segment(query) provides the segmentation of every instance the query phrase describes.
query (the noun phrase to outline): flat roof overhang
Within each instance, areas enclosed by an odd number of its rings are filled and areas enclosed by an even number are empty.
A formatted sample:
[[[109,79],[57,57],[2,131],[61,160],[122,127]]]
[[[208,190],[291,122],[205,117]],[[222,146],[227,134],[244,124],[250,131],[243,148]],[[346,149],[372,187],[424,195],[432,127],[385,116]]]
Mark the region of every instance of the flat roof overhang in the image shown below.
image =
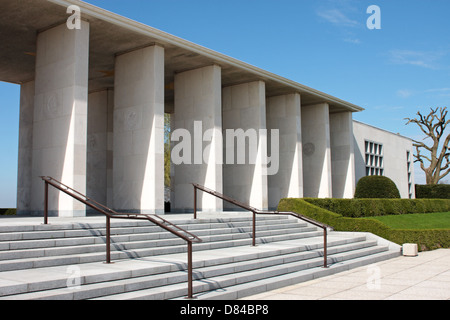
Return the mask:
[[[365,110],[358,106],[243,62],[164,32],[81,1],[73,0],[0,0],[0,80],[19,84],[33,80],[35,71],[36,37],[38,33],[66,22],[69,16],[66,9],[70,5],[80,6],[82,19],[90,22],[89,91],[91,92],[114,87],[114,75],[115,57],[120,54],[157,43],[165,48],[165,102],[169,104],[173,101],[173,83],[175,74],[181,72],[214,64],[219,65],[222,69],[222,87],[259,80],[266,82],[266,93],[267,97],[298,92],[302,97],[302,105],[311,105],[319,103],[329,103],[331,112],[349,111],[354,112]]]

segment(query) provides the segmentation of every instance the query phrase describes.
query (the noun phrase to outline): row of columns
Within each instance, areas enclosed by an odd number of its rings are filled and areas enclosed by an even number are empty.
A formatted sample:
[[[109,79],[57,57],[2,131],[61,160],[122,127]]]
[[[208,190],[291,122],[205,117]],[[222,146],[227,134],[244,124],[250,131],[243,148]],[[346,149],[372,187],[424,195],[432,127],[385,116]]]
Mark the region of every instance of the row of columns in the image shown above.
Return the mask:
[[[114,88],[88,93],[89,24],[83,20],[80,30],[68,30],[65,24],[40,33],[37,39],[36,72],[35,80],[22,85],[21,100],[18,189],[18,213],[38,213],[43,211],[43,185],[38,176],[51,176],[102,203],[119,211],[149,213],[164,213],[164,48],[154,45],[118,55],[115,63]],[[212,65],[175,74],[173,129],[183,129],[195,136],[201,122],[202,145],[190,140],[192,163],[173,165],[171,206],[176,211],[191,211],[193,207],[193,183],[198,183],[261,209],[275,208],[282,197],[353,197],[354,182],[352,116],[350,112],[331,114],[327,103],[310,106],[301,106],[301,95],[297,93],[267,98],[265,82],[257,81],[222,87],[221,66]],[[245,164],[224,161],[230,154],[236,158],[236,144],[232,147],[224,141],[226,129],[242,130],[255,129],[257,133],[257,153],[249,153],[247,147]],[[76,216],[85,214],[84,206],[62,193],[50,193],[49,210],[60,216]],[[271,152],[271,129],[279,129],[279,169],[276,174],[267,175],[263,154]],[[209,195],[199,194],[198,209],[205,211],[219,211],[233,207]]]

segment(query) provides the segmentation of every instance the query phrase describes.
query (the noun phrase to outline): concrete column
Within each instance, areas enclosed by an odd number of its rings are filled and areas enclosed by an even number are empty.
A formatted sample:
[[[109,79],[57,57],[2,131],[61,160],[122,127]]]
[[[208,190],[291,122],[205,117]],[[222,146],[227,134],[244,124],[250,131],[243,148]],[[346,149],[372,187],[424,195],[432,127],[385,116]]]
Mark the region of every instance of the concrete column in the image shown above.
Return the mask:
[[[174,128],[183,130],[190,135],[190,141],[181,141],[189,136],[179,137],[172,132],[172,137],[179,141],[172,141],[172,160],[174,172],[174,178],[171,184],[175,192],[170,206],[176,211],[191,211],[193,207],[193,188],[192,183],[197,183],[218,192],[222,192],[222,139],[221,135],[222,125],[221,102],[221,67],[214,65],[184,72],[175,75],[175,99]],[[217,198],[202,192],[198,192],[197,209],[204,211],[219,211],[223,209],[221,200]],[[175,158],[183,155],[181,151],[185,145],[183,152],[191,151],[191,155],[187,157],[180,163]]]
[[[113,186],[114,208],[120,211],[143,213],[164,213],[164,68],[164,48],[157,46],[151,46],[121,55],[116,58],[114,100],[114,115]]]
[[[272,136],[269,130],[268,145],[269,153],[272,157],[277,156],[279,161],[279,166],[277,174],[268,174],[268,197],[270,209],[276,209],[281,198],[303,198],[302,149],[301,112],[301,98],[299,94],[290,94],[267,98],[267,129],[279,129],[279,156],[272,153],[278,150],[270,150]]]
[[[89,24],[81,20],[81,29],[69,30],[65,23],[37,35],[37,49],[36,64],[33,137],[32,194],[32,210],[36,212],[42,212],[44,199],[44,184],[38,176],[51,176],[84,194],[86,190],[86,151],[87,117],[88,66],[89,58]],[[85,216],[85,206],[61,192],[50,190],[49,205],[49,213],[61,216]]]
[[[332,184],[333,198],[353,198],[355,189],[355,168],[354,155],[353,132],[353,128],[352,113],[350,112],[330,113],[330,132],[331,154],[332,178]]]
[[[35,84],[34,80],[21,85],[20,100],[19,138],[18,157],[18,169],[17,192],[17,215],[30,213],[31,205],[32,177],[32,157],[33,147],[32,143],[33,139],[33,129],[34,107]]]
[[[87,196],[96,201],[107,206],[111,205],[112,195],[112,138],[113,130],[112,126],[113,118],[114,94],[113,90],[104,90],[88,94],[88,118],[87,151]]]
[[[238,85],[230,86],[223,89],[223,117],[224,151],[224,194],[250,205],[259,209],[268,209],[267,169],[262,156],[267,154],[266,117],[266,107],[265,84],[262,80]],[[231,209],[237,208],[225,202],[224,207]],[[244,161],[240,161],[240,156],[244,156]]]
[[[108,88],[107,115],[107,131],[106,162],[107,160],[106,169],[106,179],[107,181],[106,186],[107,190],[106,197],[106,205],[111,208],[115,207],[114,206],[113,179],[113,150],[114,146],[113,142],[114,134],[114,90]]]
[[[329,107],[327,103],[301,107],[302,125],[303,157],[303,167],[304,197],[327,198],[332,197],[332,194],[330,138]]]

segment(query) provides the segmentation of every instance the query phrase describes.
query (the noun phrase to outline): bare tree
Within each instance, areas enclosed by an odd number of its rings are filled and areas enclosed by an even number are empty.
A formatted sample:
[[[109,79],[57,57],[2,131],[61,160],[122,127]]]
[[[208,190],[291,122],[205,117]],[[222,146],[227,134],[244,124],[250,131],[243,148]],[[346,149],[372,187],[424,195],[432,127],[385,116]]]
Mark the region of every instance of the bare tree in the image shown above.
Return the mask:
[[[439,153],[439,148],[447,126],[450,122],[450,120],[446,120],[447,112],[447,107],[436,109],[431,108],[431,112],[427,116],[423,116],[420,112],[417,113],[418,117],[414,119],[406,118],[409,121],[405,124],[416,123],[426,136],[423,140],[430,138],[433,141],[431,147],[423,142],[414,141],[414,147],[416,148],[415,161],[413,162],[419,162],[421,169],[425,172],[427,184],[436,184],[450,172],[450,167],[449,158],[450,154],[449,149],[450,135],[449,133],[443,142],[441,151]],[[425,166],[425,160],[428,164],[428,167]],[[429,155],[422,154],[423,151]]]

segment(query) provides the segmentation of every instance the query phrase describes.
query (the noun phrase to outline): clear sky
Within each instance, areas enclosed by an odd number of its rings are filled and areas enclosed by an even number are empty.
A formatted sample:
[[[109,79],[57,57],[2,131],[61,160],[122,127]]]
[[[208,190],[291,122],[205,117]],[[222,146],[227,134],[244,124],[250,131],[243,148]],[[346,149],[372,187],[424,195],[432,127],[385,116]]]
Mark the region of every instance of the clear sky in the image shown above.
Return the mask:
[[[405,126],[404,117],[414,117],[419,110],[427,114],[430,107],[450,107],[450,1],[442,0],[261,0],[88,0],[92,4],[198,44],[366,108],[364,112],[354,114],[354,119],[416,139],[423,139],[420,129],[412,125]],[[17,170],[19,97],[19,86],[0,82],[0,151],[0,207],[15,207]],[[371,16],[366,12],[369,5],[377,5],[381,11],[381,29],[369,30],[365,22]],[[416,182],[425,183],[422,172],[416,167]]]

